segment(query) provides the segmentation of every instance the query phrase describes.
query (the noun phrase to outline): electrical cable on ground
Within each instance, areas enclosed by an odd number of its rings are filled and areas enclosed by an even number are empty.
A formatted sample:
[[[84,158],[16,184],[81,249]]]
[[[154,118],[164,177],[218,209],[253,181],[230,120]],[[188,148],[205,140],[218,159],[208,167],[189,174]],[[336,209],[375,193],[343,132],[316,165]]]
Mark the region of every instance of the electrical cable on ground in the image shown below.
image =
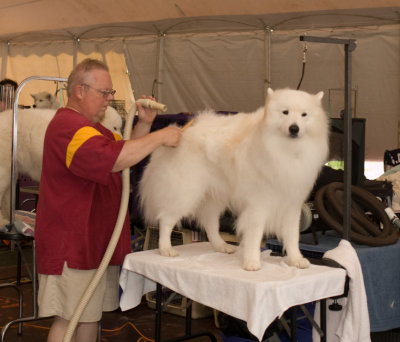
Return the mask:
[[[112,329],[108,329],[104,328],[101,329],[102,332],[109,332],[107,333],[117,332],[122,330],[126,327],[129,326],[134,329],[134,331],[138,333],[140,336],[137,341],[138,342],[144,341],[149,342],[154,342],[154,339],[149,338],[143,335],[140,331],[132,322],[128,321],[129,322],[125,322],[122,326]],[[50,328],[51,327],[34,324],[24,323],[24,326],[33,328],[37,329],[50,330]],[[0,330],[4,327],[0,326]],[[12,328],[17,328],[16,326]]]

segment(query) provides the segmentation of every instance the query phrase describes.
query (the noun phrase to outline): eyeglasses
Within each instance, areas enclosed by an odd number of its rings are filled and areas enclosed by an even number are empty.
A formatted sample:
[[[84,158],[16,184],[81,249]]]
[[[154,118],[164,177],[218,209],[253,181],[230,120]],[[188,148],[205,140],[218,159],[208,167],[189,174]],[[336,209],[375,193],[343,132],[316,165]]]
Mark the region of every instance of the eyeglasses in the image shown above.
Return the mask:
[[[82,86],[90,88],[96,91],[101,94],[104,98],[105,99],[107,99],[109,95],[115,96],[116,90],[110,89],[112,90],[101,90],[93,87],[87,84],[81,84]]]

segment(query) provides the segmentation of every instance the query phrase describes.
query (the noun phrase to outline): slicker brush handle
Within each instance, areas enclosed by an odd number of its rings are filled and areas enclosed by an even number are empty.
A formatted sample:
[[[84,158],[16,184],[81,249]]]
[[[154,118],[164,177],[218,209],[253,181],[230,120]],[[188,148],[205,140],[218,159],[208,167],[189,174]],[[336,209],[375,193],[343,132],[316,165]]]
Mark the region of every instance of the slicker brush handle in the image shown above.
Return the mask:
[[[146,108],[159,110],[163,112],[164,112],[167,110],[167,106],[165,104],[159,103],[155,101],[148,99],[139,99],[135,101],[141,104],[142,106]]]

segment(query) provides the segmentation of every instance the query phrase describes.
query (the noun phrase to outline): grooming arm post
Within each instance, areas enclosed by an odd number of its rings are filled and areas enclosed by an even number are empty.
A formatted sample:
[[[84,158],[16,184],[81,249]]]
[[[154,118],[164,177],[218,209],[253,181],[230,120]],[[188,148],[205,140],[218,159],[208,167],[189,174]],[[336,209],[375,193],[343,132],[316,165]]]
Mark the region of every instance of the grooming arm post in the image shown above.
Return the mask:
[[[351,53],[356,47],[356,41],[352,39],[343,39],[306,36],[300,36],[300,41],[304,41],[320,43],[337,44],[343,44],[345,51],[345,93],[344,102],[345,106],[344,113],[344,134],[345,138],[344,147],[344,213],[343,224],[344,228],[343,237],[346,241],[350,239],[351,219],[351,181],[352,167],[351,163],[352,157],[352,127],[351,94],[351,71],[352,73],[351,64]]]

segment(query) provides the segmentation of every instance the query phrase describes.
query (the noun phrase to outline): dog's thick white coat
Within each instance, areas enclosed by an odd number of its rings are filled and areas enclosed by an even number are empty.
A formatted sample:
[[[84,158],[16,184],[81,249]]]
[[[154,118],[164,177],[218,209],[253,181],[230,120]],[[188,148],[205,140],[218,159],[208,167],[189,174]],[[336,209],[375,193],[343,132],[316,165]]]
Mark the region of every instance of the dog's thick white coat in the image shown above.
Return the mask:
[[[140,182],[140,199],[146,221],[152,224],[158,224],[160,228],[159,248],[162,255],[173,256],[178,255],[171,245],[170,237],[173,227],[184,217],[194,217],[206,231],[208,238],[216,251],[231,253],[235,250],[234,246],[226,243],[219,234],[219,216],[226,208],[230,208],[237,216],[236,228],[243,248],[243,269],[256,270],[260,268],[260,245],[264,235],[276,235],[282,242],[287,253],[287,264],[302,268],[309,267],[309,261],[302,256],[299,249],[299,225],[302,205],[308,196],[328,153],[328,140],[329,122],[321,104],[322,92],[312,95],[305,92],[286,89],[273,91],[269,89],[265,106],[252,113],[239,113],[235,115],[225,116],[206,111],[197,116],[194,124],[183,133],[180,145],[176,148],[161,147],[154,152]]]
[[[42,163],[43,147],[45,132],[50,121],[56,112],[56,109],[23,109],[18,111],[17,160],[17,169],[19,174],[24,174],[36,181],[40,181]],[[2,163],[0,163],[0,203],[1,207],[0,216],[0,227],[9,221],[9,209],[11,170],[11,152],[12,130],[12,110],[8,110],[0,113],[0,152]],[[121,131],[122,127],[122,118],[114,108],[108,107],[102,124],[112,131],[122,135]]]

